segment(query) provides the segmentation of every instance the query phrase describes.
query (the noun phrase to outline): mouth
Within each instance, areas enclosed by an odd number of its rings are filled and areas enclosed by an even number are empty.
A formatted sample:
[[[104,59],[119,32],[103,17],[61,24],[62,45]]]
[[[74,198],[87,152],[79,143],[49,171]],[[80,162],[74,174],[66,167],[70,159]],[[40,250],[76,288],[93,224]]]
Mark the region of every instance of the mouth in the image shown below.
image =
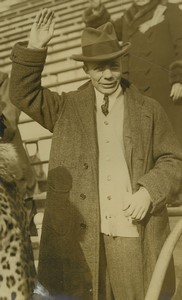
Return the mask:
[[[117,82],[114,82],[110,83],[103,83],[101,84],[103,88],[109,89],[115,87],[117,84]]]

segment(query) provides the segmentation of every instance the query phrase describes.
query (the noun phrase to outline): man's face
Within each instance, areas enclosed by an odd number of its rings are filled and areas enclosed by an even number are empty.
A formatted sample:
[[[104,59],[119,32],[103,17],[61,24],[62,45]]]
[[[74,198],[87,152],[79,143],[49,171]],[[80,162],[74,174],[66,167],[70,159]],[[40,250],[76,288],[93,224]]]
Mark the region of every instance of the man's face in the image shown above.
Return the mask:
[[[139,6],[143,6],[149,3],[151,1],[149,0],[134,0],[135,3]]]
[[[109,61],[97,62],[88,62],[84,65],[84,69],[86,73],[90,76],[93,86],[101,93],[110,95],[114,93],[117,89],[120,83],[121,77],[121,58],[117,58]]]

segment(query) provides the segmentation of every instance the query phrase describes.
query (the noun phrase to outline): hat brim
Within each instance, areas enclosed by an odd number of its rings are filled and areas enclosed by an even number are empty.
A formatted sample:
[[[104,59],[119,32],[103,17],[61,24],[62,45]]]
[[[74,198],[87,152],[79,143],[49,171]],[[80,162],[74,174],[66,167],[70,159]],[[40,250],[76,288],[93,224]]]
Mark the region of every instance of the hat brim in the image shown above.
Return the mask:
[[[72,59],[78,61],[87,62],[100,61],[104,61],[114,59],[119,57],[127,53],[129,48],[130,48],[131,44],[130,42],[126,42],[128,43],[125,43],[121,46],[121,50],[111,53],[97,56],[87,57],[89,56],[84,56],[81,54],[75,54],[71,56]]]

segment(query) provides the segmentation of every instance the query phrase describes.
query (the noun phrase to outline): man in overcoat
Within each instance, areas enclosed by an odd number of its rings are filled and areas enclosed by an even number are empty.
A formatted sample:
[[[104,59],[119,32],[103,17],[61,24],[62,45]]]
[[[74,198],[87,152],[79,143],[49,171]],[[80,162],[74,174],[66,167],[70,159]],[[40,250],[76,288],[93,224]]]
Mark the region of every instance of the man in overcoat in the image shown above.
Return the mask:
[[[158,256],[165,240],[169,233],[169,225],[166,204],[178,192],[181,182],[182,154],[174,133],[163,110],[156,101],[142,95],[130,82],[123,80],[121,60],[129,47],[129,42],[119,46],[112,23],[107,23],[97,29],[87,28],[82,33],[82,54],[72,56],[75,60],[84,62],[84,70],[91,78],[76,91],[59,94],[41,86],[41,75],[45,62],[47,51],[47,44],[53,34],[54,23],[52,22],[53,12],[45,9],[38,14],[32,27],[28,44],[24,42],[18,43],[14,46],[11,57],[13,62],[11,75],[10,96],[14,104],[46,128],[53,132],[49,169],[47,198],[43,223],[38,271],[39,291],[45,289],[45,295],[69,295],[72,299],[95,300],[140,300],[144,299]],[[170,261],[161,294],[161,299],[171,299],[175,286],[173,261]]]

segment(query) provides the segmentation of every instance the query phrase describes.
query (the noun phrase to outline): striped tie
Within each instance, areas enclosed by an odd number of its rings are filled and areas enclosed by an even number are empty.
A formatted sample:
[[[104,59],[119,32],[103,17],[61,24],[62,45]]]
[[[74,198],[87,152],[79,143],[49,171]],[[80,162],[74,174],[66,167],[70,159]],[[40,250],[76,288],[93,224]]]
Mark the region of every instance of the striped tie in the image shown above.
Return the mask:
[[[104,99],[104,104],[101,105],[101,108],[104,115],[107,116],[109,112],[108,108],[109,106],[109,96],[108,95],[104,95],[103,101]]]

